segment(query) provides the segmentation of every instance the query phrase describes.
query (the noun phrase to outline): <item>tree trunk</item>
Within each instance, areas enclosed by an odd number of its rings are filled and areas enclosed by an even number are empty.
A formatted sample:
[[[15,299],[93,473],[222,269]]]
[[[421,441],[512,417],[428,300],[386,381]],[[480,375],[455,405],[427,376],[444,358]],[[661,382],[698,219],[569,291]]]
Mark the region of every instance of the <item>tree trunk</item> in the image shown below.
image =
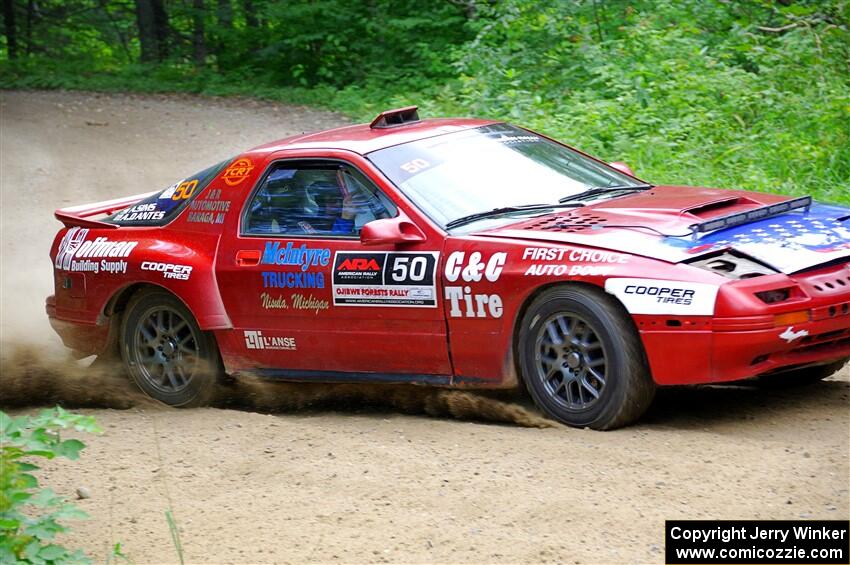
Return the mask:
[[[15,12],[13,0],[3,0],[3,14],[5,26],[5,31],[8,55],[9,59],[16,59],[18,54],[17,47],[17,33],[15,21]]]
[[[204,0],[193,0],[193,33],[192,37],[193,51],[193,58],[196,66],[200,67],[204,66],[206,58],[206,48],[204,22]]]
[[[28,0],[25,22],[25,30],[24,32],[26,44],[26,55],[29,56],[32,51],[32,28],[35,10],[34,0]]]
[[[253,0],[243,0],[243,8],[246,20],[246,24],[248,28],[255,29],[259,27],[259,22]]]
[[[159,60],[159,49],[155,27],[154,20],[153,6],[150,0],[136,0],[136,11],[140,45],[141,51],[140,58],[141,62],[145,63],[154,62]]]
[[[233,12],[231,0],[217,0],[217,15],[219,27],[226,30],[232,29],[233,23]]]
[[[169,46],[170,36],[170,28],[167,13],[162,0],[151,0],[153,11],[154,29],[157,40],[158,60],[162,61],[166,59],[170,52]]]

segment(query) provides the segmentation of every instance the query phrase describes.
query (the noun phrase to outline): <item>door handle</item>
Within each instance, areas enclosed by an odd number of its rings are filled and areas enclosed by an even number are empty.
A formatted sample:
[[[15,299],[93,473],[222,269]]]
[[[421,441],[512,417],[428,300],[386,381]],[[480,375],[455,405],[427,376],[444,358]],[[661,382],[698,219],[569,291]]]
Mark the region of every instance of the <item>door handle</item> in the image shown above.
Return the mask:
[[[259,250],[239,250],[236,254],[236,265],[245,267],[258,265],[260,260],[261,254]]]

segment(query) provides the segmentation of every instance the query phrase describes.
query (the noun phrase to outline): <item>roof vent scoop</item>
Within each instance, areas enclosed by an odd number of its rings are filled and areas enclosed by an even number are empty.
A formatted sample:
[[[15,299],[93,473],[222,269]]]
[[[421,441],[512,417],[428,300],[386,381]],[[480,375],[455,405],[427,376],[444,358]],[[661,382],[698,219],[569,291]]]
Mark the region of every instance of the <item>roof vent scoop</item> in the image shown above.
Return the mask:
[[[377,116],[370,124],[370,129],[383,129],[401,126],[419,121],[418,106],[409,106],[407,107],[384,111]]]

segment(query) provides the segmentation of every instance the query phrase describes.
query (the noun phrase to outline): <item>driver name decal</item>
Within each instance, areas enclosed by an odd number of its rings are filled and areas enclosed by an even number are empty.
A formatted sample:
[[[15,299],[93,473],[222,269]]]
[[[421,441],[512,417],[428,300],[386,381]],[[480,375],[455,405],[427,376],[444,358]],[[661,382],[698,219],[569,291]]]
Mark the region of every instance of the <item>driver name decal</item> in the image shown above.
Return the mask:
[[[132,206],[117,214],[112,220],[116,222],[127,222],[154,221],[163,219],[167,210],[158,209],[157,203],[147,203]]]
[[[606,281],[605,290],[619,299],[630,314],[713,316],[718,287],[710,284],[648,279],[624,278],[613,278]]]
[[[383,306],[437,308],[435,275],[438,253],[434,252],[337,252],[334,259],[333,278],[333,305],[338,306]]]

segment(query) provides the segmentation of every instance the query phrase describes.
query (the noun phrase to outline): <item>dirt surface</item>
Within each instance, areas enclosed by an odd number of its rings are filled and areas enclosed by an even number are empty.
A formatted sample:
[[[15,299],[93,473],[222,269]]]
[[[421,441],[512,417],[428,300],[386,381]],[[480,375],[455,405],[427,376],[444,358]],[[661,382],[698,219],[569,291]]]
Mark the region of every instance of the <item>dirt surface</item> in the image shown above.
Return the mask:
[[[482,563],[487,562],[662,563],[664,519],[847,518],[850,451],[850,376],[847,371],[815,386],[794,391],[766,391],[744,386],[663,390],[647,416],[637,426],[606,433],[558,428],[541,429],[480,422],[492,418],[534,425],[536,416],[521,406],[423,394],[376,402],[375,394],[354,395],[349,388],[324,403],[270,401],[268,394],[291,394],[291,389],[242,388],[241,409],[168,410],[144,400],[116,375],[67,363],[43,312],[43,298],[53,290],[47,251],[58,224],[51,216],[54,208],[157,189],[252,145],[294,133],[325,128],[344,122],[333,114],[248,101],[52,92],[2,92],[0,135],[1,257],[0,308],[4,363],[0,386],[7,399],[45,405],[60,399],[71,405],[109,407],[81,409],[97,418],[105,433],[91,438],[80,462],[46,464],[42,481],[71,499],[79,486],[92,494],[77,504],[92,516],[61,540],[71,547],[83,547],[101,563],[117,541],[136,564],[177,561],[164,512],[173,511],[188,562],[327,562]],[[258,389],[266,400],[255,402]]]

